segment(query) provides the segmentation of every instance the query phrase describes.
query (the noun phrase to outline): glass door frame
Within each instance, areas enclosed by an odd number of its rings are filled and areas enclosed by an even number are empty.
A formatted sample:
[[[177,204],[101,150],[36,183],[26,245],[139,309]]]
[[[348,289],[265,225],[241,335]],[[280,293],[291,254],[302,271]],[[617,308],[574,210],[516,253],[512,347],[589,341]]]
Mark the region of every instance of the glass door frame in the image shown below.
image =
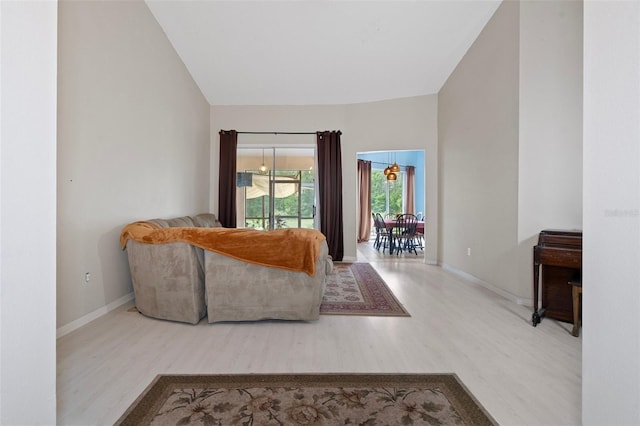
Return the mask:
[[[267,219],[267,229],[276,229],[276,217],[275,212],[276,198],[270,195],[275,193],[275,188],[278,183],[292,183],[297,185],[298,202],[297,211],[297,217],[287,216],[290,219],[297,219],[297,224],[299,228],[302,224],[302,220],[310,218],[302,218],[302,194],[303,188],[302,173],[305,169],[300,168],[284,169],[287,170],[296,171],[298,179],[293,182],[286,180],[279,180],[276,174],[277,168],[278,151],[299,149],[302,150],[312,150],[314,178],[314,196],[312,208],[313,229],[319,229],[319,218],[317,214],[318,196],[317,161],[317,148],[315,144],[255,144],[239,143],[237,147],[238,158],[241,158],[240,152],[245,149],[250,150],[262,150],[264,153],[269,152],[268,156],[263,155],[263,163],[269,168],[265,174],[269,177],[269,183],[268,218],[266,216],[261,219]],[[238,222],[246,226],[246,205],[242,207],[244,218]],[[246,204],[246,197],[243,195],[237,197],[237,203],[241,200]],[[238,169],[239,173],[245,171],[245,169]],[[239,191],[239,195],[244,193]],[[265,160],[269,158],[270,162]]]

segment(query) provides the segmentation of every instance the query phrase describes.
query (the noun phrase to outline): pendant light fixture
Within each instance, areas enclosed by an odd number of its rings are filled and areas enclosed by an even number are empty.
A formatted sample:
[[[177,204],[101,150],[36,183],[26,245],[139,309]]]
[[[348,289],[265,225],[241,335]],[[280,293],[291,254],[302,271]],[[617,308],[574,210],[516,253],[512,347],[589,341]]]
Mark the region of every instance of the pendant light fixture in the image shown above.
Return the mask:
[[[400,168],[396,162],[394,160],[394,163],[386,168],[384,171],[384,173],[388,181],[393,181],[397,180],[397,174],[400,170]],[[390,160],[390,153],[388,159]]]
[[[262,149],[262,163],[260,167],[259,168],[260,173],[262,174],[266,174],[268,171],[268,169],[266,165],[265,164],[265,160],[264,149]]]
[[[388,176],[391,171],[391,166],[389,165],[384,170],[384,175],[387,176],[387,180],[388,178]],[[388,152],[388,160],[390,160],[390,155]],[[389,164],[389,162],[387,163]]]
[[[400,172],[400,168],[398,164],[396,163],[395,158],[395,152],[394,155],[394,162],[391,166],[391,172],[396,173]]]

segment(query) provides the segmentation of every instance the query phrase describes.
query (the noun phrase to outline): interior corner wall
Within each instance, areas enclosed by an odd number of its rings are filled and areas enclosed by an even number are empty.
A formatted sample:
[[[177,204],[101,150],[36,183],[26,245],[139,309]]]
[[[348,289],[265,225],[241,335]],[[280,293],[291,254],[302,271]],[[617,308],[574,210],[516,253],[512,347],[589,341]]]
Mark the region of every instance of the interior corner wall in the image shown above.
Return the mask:
[[[57,323],[59,327],[106,307],[130,294],[132,290],[126,254],[120,247],[119,237],[122,227],[131,221],[198,213],[208,211],[209,171],[209,105],[143,0],[89,2],[64,0],[59,3],[58,158],[58,196]],[[87,271],[90,275],[89,283],[84,282]]]
[[[518,207],[518,150],[519,2],[503,2],[499,7],[438,94],[438,120],[440,187],[440,226],[439,257],[442,264],[471,275],[514,296],[523,293],[518,285],[516,254]]]
[[[519,186],[518,225],[519,281],[523,284],[517,293],[531,298],[532,248],[537,242],[540,231],[544,229],[582,229],[582,145],[583,5],[581,1],[521,1],[520,6],[520,68],[519,127],[519,161],[518,176]]]
[[[52,425],[56,423],[56,343],[55,339],[56,203],[56,59],[57,3],[53,1],[26,2],[2,1],[0,5],[0,71],[0,366],[0,425]]]
[[[640,295],[640,128],[638,124],[640,113],[640,2],[584,2],[584,194],[583,297],[582,416],[583,425],[640,425]]]
[[[210,207],[212,212],[218,212],[218,203],[219,131],[233,129],[240,131],[314,132],[321,130],[341,130],[343,177],[343,213],[345,234],[344,239],[345,259],[353,260],[357,258],[356,241],[357,181],[356,176],[357,152],[387,150],[391,147],[396,150],[425,149],[426,175],[426,216],[433,219],[427,222],[426,232],[429,239],[434,240],[433,244],[427,243],[426,259],[435,261],[437,250],[437,139],[437,95],[422,96],[358,104],[301,106],[211,106],[211,176]],[[299,144],[302,139],[285,135],[256,137],[244,138],[242,134],[238,141],[260,144],[262,139],[279,144]],[[304,141],[316,145],[315,135],[305,136]]]
[[[582,229],[582,2],[523,1],[519,2],[503,2],[439,94],[439,131],[441,156],[442,262],[491,284],[519,303],[531,304],[532,248],[540,231],[545,228]]]

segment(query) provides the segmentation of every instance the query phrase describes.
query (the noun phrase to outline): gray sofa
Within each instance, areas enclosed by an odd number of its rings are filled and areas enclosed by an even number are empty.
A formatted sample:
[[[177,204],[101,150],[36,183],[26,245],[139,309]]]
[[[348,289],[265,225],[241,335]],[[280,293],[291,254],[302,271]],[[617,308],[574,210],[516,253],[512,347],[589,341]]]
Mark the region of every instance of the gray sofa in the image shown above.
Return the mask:
[[[160,244],[149,244],[125,238],[123,246],[127,249],[136,306],[141,313],[149,317],[197,324],[206,314],[210,323],[225,321],[252,321],[266,319],[301,320],[317,320],[326,284],[326,276],[333,268],[326,241],[321,241],[320,252],[315,264],[315,273],[312,277],[305,272],[297,272],[245,262],[183,242],[175,242]],[[213,214],[203,214],[191,217],[187,216],[167,220],[155,219],[144,222],[159,228],[178,227],[221,227],[220,223]]]
[[[208,319],[209,323],[224,321],[250,321],[268,319],[295,320],[317,320],[326,285],[326,275],[332,271],[333,264],[328,255],[328,247],[326,241],[322,241],[320,253],[315,265],[315,276],[310,276],[305,272],[295,272],[243,262],[217,253],[205,250],[205,279]]]
[[[126,246],[137,309],[144,315],[155,318],[197,324],[206,314],[204,271],[204,250],[184,242],[175,242],[164,244],[146,244],[129,239]],[[202,214],[192,217],[188,216],[169,219],[155,219],[146,221],[160,228],[179,227],[221,227],[220,223],[213,214]]]

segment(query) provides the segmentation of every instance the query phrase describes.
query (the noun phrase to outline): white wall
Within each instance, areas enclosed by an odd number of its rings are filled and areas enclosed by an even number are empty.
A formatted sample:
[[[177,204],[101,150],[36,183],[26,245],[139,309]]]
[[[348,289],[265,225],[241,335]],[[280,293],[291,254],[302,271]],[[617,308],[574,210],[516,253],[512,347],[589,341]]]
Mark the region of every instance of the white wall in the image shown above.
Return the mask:
[[[640,2],[584,2],[584,221],[583,280],[585,291],[583,297],[583,400],[582,409],[584,425],[640,425],[640,147]]]
[[[82,2],[60,1],[59,16],[58,177],[58,326],[64,326],[120,300],[132,291],[126,254],[118,245],[121,228],[131,221],[198,213],[208,210],[209,172],[209,106],[145,3],[141,0],[120,2]],[[84,283],[85,272],[91,273],[90,283]]]
[[[438,161],[437,95],[428,95],[377,102],[348,105],[347,131],[351,142],[343,147],[343,161],[346,156],[351,165],[344,176],[344,182],[352,182],[348,193],[345,184],[345,200],[352,200],[345,215],[352,220],[349,225],[353,231],[351,240],[354,251],[357,239],[356,212],[357,153],[367,151],[412,150],[416,149],[425,151],[425,239],[425,260],[429,263],[437,264],[438,242]]]
[[[56,246],[55,187],[56,165],[56,45],[57,3],[50,1],[34,2],[0,2],[1,77],[0,144],[0,412],[0,425],[53,425],[56,421],[55,273]]]
[[[427,222],[427,238],[434,244],[427,244],[426,260],[435,262],[437,250],[437,153],[437,103],[436,96],[432,95],[370,103],[328,106],[211,106],[211,194],[210,199],[211,211],[218,212],[219,131],[233,129],[240,131],[314,132],[321,130],[341,130],[343,177],[343,210],[345,234],[344,238],[345,260],[356,260],[356,210],[356,178],[357,152],[385,150],[425,149],[427,173],[426,215],[434,220]],[[299,137],[285,136],[259,138],[254,136],[239,135],[239,143],[260,143],[261,139],[285,144],[308,143],[315,145],[315,135]]]
[[[503,2],[445,84],[438,96],[438,122],[440,158],[440,216],[441,220],[440,259],[444,265],[464,272],[513,295],[523,295],[523,291],[518,287],[516,253],[518,207],[517,203],[518,191],[518,27],[519,2]]]
[[[525,278],[532,276],[532,248],[537,242],[539,232],[543,229],[582,229],[582,26],[582,1],[523,1],[520,5],[519,144],[518,185],[518,228],[519,276],[524,284],[517,293],[531,299],[531,290]]]
[[[582,229],[582,3],[549,1],[503,2],[439,94],[439,129],[441,149],[442,191],[442,263],[482,280],[511,299],[524,304],[532,304],[532,249],[542,228]]]

